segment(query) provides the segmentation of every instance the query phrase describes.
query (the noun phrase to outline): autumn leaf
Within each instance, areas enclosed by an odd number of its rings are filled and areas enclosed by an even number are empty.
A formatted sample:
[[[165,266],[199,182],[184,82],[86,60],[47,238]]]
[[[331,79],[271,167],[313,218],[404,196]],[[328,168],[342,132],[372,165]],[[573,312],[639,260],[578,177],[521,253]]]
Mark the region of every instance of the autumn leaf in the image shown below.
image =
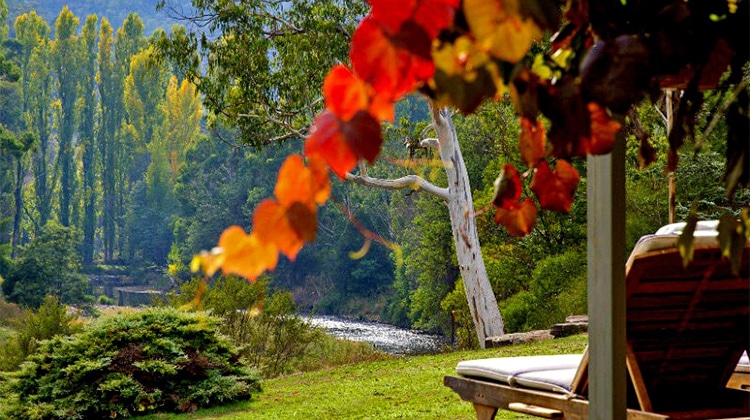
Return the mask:
[[[431,40],[436,38],[440,31],[451,26],[453,22],[455,13],[460,4],[460,0],[370,0],[373,18],[383,25],[389,33],[394,34],[401,32],[404,23],[410,20],[425,29]]]
[[[277,249],[291,260],[294,260],[308,238],[314,238],[314,234],[310,234],[310,229],[317,229],[317,222],[312,223],[312,227],[304,225],[312,220],[306,213],[301,220],[297,218],[302,214],[299,210],[300,204],[293,204],[294,210],[291,212],[277,201],[273,199],[266,199],[259,204],[253,215],[253,234],[264,244],[274,244]]]
[[[368,85],[349,70],[349,68],[343,65],[336,65],[329,72],[324,81],[323,88],[323,92],[327,109],[334,113],[338,118],[344,121],[351,119],[357,112],[368,109],[370,95]]]
[[[331,111],[325,111],[314,120],[310,135],[306,141],[304,149],[305,155],[312,157],[317,157],[326,161],[328,165],[339,177],[343,179],[347,173],[356,166],[358,159],[352,150],[347,144],[341,132],[340,121]]]
[[[500,175],[495,182],[495,192],[493,203],[497,208],[495,216],[496,223],[503,225],[512,236],[524,236],[528,234],[535,224],[537,213],[536,207],[532,200],[528,198],[522,202],[519,202],[522,191],[521,181],[517,171],[511,164],[506,164],[503,169]]]
[[[686,223],[681,233],[677,239],[676,245],[682,258],[683,266],[686,267],[692,262],[694,254],[694,234],[698,220],[696,203],[691,204],[691,208],[687,216]]]
[[[289,156],[282,165],[279,172],[274,190],[274,193],[281,206],[288,207],[298,202],[314,208],[315,204],[312,177],[312,173],[304,163],[302,156],[295,154]]]
[[[497,59],[511,63],[517,63],[524,57],[535,40],[540,39],[542,35],[542,31],[533,19],[521,17],[518,0],[464,0],[463,9],[466,20],[473,35],[484,50]]]
[[[523,160],[529,168],[533,168],[544,158],[546,145],[546,131],[541,120],[537,119],[535,123],[524,117],[520,117],[520,121],[521,129],[518,144],[519,151]]]
[[[551,171],[549,166],[545,160],[537,165],[530,188],[538,198],[541,208],[564,213],[569,213],[574,199],[573,195],[580,179],[579,175],[575,168],[566,161],[561,159],[557,161],[555,172]]]
[[[195,257],[191,265],[195,272],[199,265],[208,276],[212,276],[220,267],[224,274],[236,274],[244,277],[253,280],[265,271],[274,269],[278,260],[278,255],[274,244],[264,242],[255,235],[249,235],[239,226],[231,226],[221,234],[217,248],[209,252],[204,252]]]
[[[496,207],[509,208],[513,207],[521,197],[522,187],[518,172],[513,165],[506,164],[498,177],[494,182],[494,194],[493,203]]]
[[[324,160],[317,156],[310,156],[308,159],[308,163],[312,176],[312,187],[314,194],[313,198],[316,203],[320,205],[324,204],[330,196],[331,192],[331,183],[328,168]]]
[[[395,113],[394,104],[389,95],[376,92],[370,85],[353,73],[348,67],[341,65],[336,65],[329,72],[324,81],[323,91],[327,109],[334,113],[341,121],[349,121],[358,111],[368,111],[375,119],[383,121],[393,121]]]
[[[430,55],[432,41],[424,30],[416,25],[407,25],[397,36],[387,35],[376,20],[370,16],[363,20],[353,35],[350,56],[354,71],[362,79],[367,82],[379,93],[385,95],[394,102],[406,94],[415,90],[417,86],[432,77],[435,68]]]
[[[430,82],[430,86],[435,92],[436,99],[439,104],[456,106],[465,114],[471,113],[487,98],[498,97],[500,93],[505,91],[501,74],[496,63],[485,52],[478,49],[472,39],[467,36],[460,36],[452,42],[443,42],[435,45],[432,55],[436,68],[434,77]]]
[[[583,155],[591,154],[598,155],[609,153],[613,147],[616,134],[621,129],[621,124],[610,117],[606,109],[602,107],[596,102],[590,102],[586,105],[590,115],[590,138],[580,142],[581,151]]]
[[[375,161],[382,145],[381,124],[368,113],[360,111],[349,121],[340,121],[331,111],[326,111],[315,119],[312,131],[305,143],[305,154],[323,159],[338,176],[343,179],[348,172],[355,167],[359,159],[364,159],[371,163]]]
[[[510,208],[498,207],[496,211],[495,218],[496,223],[500,224],[505,227],[510,235],[520,237],[529,234],[533,228],[537,217],[537,208],[531,199],[528,198],[522,202],[515,204]]]

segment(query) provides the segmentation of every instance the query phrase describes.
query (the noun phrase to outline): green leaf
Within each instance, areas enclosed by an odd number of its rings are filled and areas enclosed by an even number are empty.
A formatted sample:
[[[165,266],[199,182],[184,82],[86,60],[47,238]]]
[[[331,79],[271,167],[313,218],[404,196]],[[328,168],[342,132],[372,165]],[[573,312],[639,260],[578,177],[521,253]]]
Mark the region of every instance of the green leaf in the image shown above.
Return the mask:
[[[694,246],[694,233],[698,220],[695,202],[691,207],[691,209],[687,217],[686,224],[682,232],[677,240],[677,246],[683,261],[683,266],[686,267],[693,260]]]

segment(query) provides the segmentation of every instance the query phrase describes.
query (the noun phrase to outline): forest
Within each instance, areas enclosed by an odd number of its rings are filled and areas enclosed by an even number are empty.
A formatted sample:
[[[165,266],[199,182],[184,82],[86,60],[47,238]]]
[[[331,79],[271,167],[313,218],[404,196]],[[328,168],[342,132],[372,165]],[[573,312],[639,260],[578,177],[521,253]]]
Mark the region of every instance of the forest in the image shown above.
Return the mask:
[[[214,248],[223,230],[235,224],[251,230],[253,210],[274,192],[274,183],[285,156],[302,151],[303,128],[321,108],[320,87],[328,67],[345,59],[348,36],[364,5],[358,2],[299,4],[299,9],[277,10],[278,20],[297,26],[298,32],[250,40],[242,50],[232,43],[210,45],[226,59],[220,66],[253,70],[253,83],[225,88],[220,71],[202,79],[195,76],[196,68],[210,68],[214,56],[168,49],[200,40],[198,20],[175,12],[190,2],[166,2],[158,11],[152,2],[43,2],[0,0],[2,53],[0,85],[0,272],[5,298],[26,307],[40,307],[46,293],[56,294],[65,303],[81,305],[109,301],[88,287],[92,276],[107,274],[127,275],[135,285],[167,289],[189,282],[194,275],[189,266],[194,254]],[[469,346],[475,339],[456,256],[447,206],[431,195],[409,190],[388,191],[333,179],[332,199],[318,210],[316,240],[299,252],[293,263],[283,256],[276,270],[263,276],[272,289],[289,290],[300,310],[372,319],[450,335],[452,316],[457,320],[459,339]],[[569,214],[542,212],[531,234],[518,238],[493,221],[494,180],[506,163],[521,164],[516,144],[521,127],[509,100],[486,103],[471,115],[453,114],[471,186],[477,227],[487,272],[508,332],[543,328],[586,310],[586,188],[579,187]],[[628,170],[628,248],[641,236],[670,221],[669,177],[665,172],[669,146],[666,124],[669,91],[664,91],[656,101],[639,103],[626,127]],[[675,173],[675,220],[684,220],[692,206],[704,220],[738,213],[750,198],[747,188],[739,187],[732,202],[717,181],[723,177],[726,123],[711,121],[726,97],[708,93],[697,126],[710,127],[704,138],[681,151],[682,160]],[[414,173],[437,185],[448,182],[437,153],[418,144],[430,124],[430,110],[425,100],[414,94],[396,104],[394,123],[385,125],[380,159],[366,170],[370,176],[395,179]],[[645,131],[656,151],[656,163],[645,169],[639,167],[640,132]],[[233,30],[241,23],[213,22],[210,31]],[[250,101],[241,112],[230,101]],[[572,163],[584,175],[585,160]]]

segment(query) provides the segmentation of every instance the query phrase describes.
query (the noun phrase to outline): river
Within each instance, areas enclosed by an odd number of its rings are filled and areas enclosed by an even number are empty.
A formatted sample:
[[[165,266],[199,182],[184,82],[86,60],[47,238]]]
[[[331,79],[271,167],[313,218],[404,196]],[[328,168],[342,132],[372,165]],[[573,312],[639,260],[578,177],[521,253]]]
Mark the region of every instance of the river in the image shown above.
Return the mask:
[[[376,348],[387,353],[399,355],[407,355],[433,353],[439,350],[444,341],[440,336],[427,334],[416,330],[405,329],[383,323],[355,320],[332,316],[312,316],[312,323],[324,328],[333,336],[353,341],[362,341],[370,343]]]

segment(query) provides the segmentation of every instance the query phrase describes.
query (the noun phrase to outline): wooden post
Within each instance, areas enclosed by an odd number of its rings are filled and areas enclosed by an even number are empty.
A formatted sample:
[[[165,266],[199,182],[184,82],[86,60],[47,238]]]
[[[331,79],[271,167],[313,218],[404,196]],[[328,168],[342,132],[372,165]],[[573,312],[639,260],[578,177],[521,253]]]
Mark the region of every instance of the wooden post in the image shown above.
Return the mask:
[[[587,161],[588,169],[587,189],[588,239],[588,304],[589,326],[589,419],[626,420],[626,383],[625,296],[625,137],[620,133],[616,139],[614,149],[611,154],[603,156],[590,156]]]
[[[674,172],[670,172],[667,174],[668,178],[668,205],[669,207],[668,220],[670,224],[676,222],[676,189]],[[665,89],[666,113],[666,125],[667,137],[671,133],[673,122],[673,89]]]

